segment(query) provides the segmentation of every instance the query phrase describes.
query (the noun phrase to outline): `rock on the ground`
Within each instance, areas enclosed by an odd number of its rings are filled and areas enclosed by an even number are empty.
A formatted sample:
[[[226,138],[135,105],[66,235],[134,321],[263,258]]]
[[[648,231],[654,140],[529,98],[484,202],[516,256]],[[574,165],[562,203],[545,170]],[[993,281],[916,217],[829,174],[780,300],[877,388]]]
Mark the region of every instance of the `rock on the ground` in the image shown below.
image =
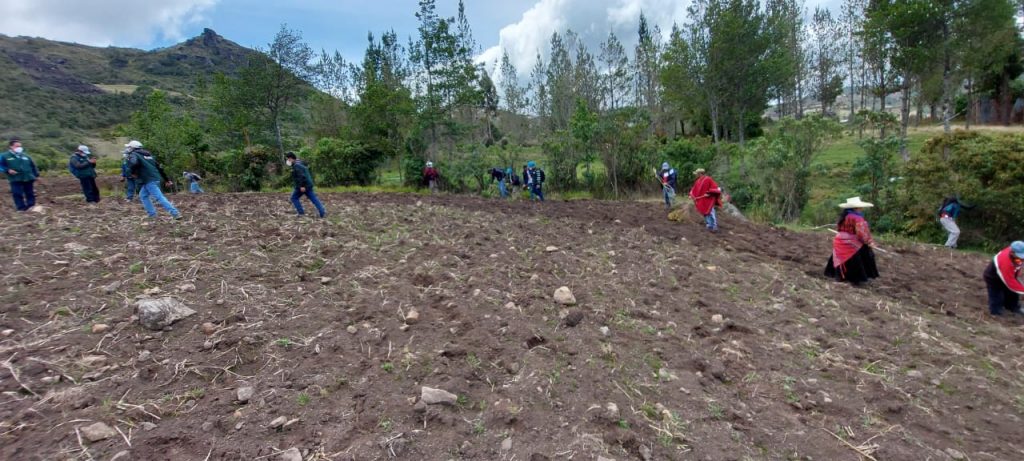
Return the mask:
[[[206,322],[201,325],[201,329],[204,334],[208,336],[213,334],[217,331],[217,326],[211,322]]]
[[[728,215],[736,218],[742,221],[749,221],[736,206],[731,203],[724,203],[721,209],[724,213]]]
[[[281,417],[276,418],[269,423],[268,427],[272,429],[276,429],[284,426],[288,421],[287,417],[283,416],[279,416]]]
[[[952,448],[946,448],[945,452],[952,460],[957,461],[961,461],[967,459],[966,455],[962,452],[956,449]]]
[[[110,284],[103,287],[104,292],[107,294],[112,294],[114,293],[121,287],[122,283],[121,281],[115,281]]]
[[[44,213],[48,210],[47,209],[41,205],[36,205],[29,209],[30,212],[37,213]]]
[[[511,437],[504,439],[501,444],[501,450],[504,451],[510,451],[512,448],[512,441]]]
[[[554,293],[554,299],[557,303],[565,305],[572,305],[576,304],[576,299],[571,291],[568,287],[563,286],[557,289]]]
[[[293,447],[280,453],[277,459],[280,461],[303,461],[302,455],[298,448]]]
[[[575,310],[568,313],[564,319],[564,324],[569,327],[576,327],[583,320],[584,316],[583,311]]]
[[[555,246],[547,246],[545,250],[547,252],[555,252],[559,251],[559,248]]]
[[[118,434],[115,429],[112,428],[106,424],[101,422],[97,422],[83,427],[79,430],[84,438],[91,443],[100,441],[117,436]]]
[[[419,311],[415,309],[411,309],[405,316],[405,323],[412,325],[418,323],[420,319],[420,315]]]
[[[423,386],[421,389],[421,400],[429,405],[438,404],[443,404],[452,405],[456,403],[458,398],[456,395],[444,390]]]
[[[236,397],[239,402],[244,404],[248,402],[253,397],[255,393],[255,389],[250,386],[245,386],[237,389],[236,393]]]
[[[347,332],[351,334],[355,334],[358,332],[358,328],[357,327],[353,325],[349,325],[346,329]]]
[[[649,447],[646,446],[642,446],[639,448],[639,452],[643,461],[649,461],[653,460],[652,451]]]
[[[157,425],[153,423],[149,422],[144,422],[139,426],[145,431],[151,431],[157,428]]]
[[[155,299],[142,299],[136,303],[136,311],[141,325],[151,330],[161,330],[175,322],[197,313],[178,300],[167,297]]]
[[[724,322],[724,317],[720,314],[714,314],[711,318],[712,323],[720,324]]]
[[[14,334],[14,330],[12,329],[5,329],[2,331],[0,331],[0,336],[7,337],[8,337]]]
[[[604,411],[604,416],[607,420],[612,421],[618,421],[621,415],[619,407],[614,402],[610,402],[605,405]]]
[[[100,323],[96,324],[94,324],[91,329],[92,333],[97,334],[101,334],[106,333],[110,329],[109,325]]]
[[[194,292],[196,291],[196,287],[194,284],[190,283],[184,283],[186,284],[179,285],[177,288],[178,291],[183,292]]]

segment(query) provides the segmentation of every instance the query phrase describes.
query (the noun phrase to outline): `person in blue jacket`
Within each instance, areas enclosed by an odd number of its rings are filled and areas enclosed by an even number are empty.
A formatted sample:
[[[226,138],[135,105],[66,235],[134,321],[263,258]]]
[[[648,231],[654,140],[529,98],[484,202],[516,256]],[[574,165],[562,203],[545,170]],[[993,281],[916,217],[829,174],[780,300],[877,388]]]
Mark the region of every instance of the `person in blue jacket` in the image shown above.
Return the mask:
[[[0,170],[5,173],[9,182],[11,192],[16,209],[20,212],[26,211],[35,206],[34,182],[39,176],[39,170],[34,162],[24,151],[19,138],[12,138],[8,144],[8,150],[0,155]]]
[[[671,210],[672,206],[672,201],[674,197],[677,184],[677,173],[675,169],[671,168],[668,162],[664,162],[658,176],[658,178],[661,183],[663,190],[663,195],[666,208]]]
[[[948,196],[944,201],[938,212],[939,216],[939,221],[943,228],[947,231],[948,235],[945,246],[954,249],[957,247],[958,239],[961,233],[956,221],[963,209],[971,209],[975,207],[962,204],[956,196]]]
[[[120,181],[125,184],[125,200],[131,202],[136,195],[137,191],[137,185],[134,177],[133,177],[129,167],[129,155],[133,149],[127,147],[122,153],[121,176]]]

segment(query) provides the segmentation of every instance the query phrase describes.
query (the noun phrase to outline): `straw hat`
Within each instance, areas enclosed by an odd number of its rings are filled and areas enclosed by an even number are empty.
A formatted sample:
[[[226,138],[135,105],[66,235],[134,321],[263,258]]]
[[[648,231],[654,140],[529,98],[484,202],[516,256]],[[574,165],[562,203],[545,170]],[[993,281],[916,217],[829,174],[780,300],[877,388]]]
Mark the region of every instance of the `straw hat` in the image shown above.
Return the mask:
[[[705,174],[706,172],[707,171],[703,168],[698,168],[692,173],[695,175]]]
[[[862,201],[860,196],[850,198],[844,203],[840,204],[839,207],[845,209],[870,208],[874,206],[873,204],[866,202]]]

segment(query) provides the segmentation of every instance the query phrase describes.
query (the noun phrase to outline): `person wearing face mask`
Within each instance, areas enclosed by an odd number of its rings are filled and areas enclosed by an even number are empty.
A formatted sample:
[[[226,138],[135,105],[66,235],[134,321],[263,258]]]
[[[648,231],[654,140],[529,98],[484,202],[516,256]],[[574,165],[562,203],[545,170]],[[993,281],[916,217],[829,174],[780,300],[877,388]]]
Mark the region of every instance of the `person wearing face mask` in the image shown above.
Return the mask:
[[[327,215],[324,207],[314,192],[314,185],[312,176],[307,167],[299,160],[293,152],[285,153],[287,165],[292,168],[292,177],[294,185],[294,190],[291,196],[291,201],[297,212],[298,216],[304,216],[305,212],[300,199],[304,194],[317,209],[320,218],[324,218]]]
[[[90,149],[84,145],[80,145],[77,149],[71,156],[69,160],[69,168],[73,176],[79,180],[87,203],[98,203],[100,200],[100,192],[96,183],[96,159],[91,153]]]
[[[131,149],[128,162],[130,172],[140,186],[139,198],[148,216],[153,219],[158,215],[154,205],[154,201],[159,204],[176,220],[182,219],[180,212],[163,194],[160,188],[161,180],[168,186],[173,184],[168,178],[165,172],[151,152],[144,149],[139,141],[133,140],[124,147]]]
[[[0,156],[0,168],[7,176],[16,209],[21,213],[35,206],[34,182],[39,175],[38,168],[32,159],[26,154],[19,139],[13,137],[8,144],[8,150]]]

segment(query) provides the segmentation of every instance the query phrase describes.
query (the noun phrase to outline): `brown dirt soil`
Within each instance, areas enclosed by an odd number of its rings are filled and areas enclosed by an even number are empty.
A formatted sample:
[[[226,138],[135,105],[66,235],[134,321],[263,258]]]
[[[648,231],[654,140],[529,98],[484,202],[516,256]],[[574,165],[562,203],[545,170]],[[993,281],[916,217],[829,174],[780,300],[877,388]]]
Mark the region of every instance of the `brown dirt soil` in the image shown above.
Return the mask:
[[[323,194],[329,220],[297,219],[281,194],[172,196],[187,219],[144,222],[141,206],[108,199],[90,208],[71,196],[54,200],[45,214],[3,212],[0,281],[0,340],[0,460],[98,459],[171,460],[276,460],[279,452],[296,447],[306,460],[402,459],[417,460],[591,460],[601,456],[618,460],[859,460],[944,460],[962,454],[972,460],[1024,459],[1024,365],[1020,359],[1021,324],[987,318],[982,273],[987,257],[924,245],[894,244],[878,259],[883,278],[862,289],[836,283],[820,275],[830,250],[829,233],[800,233],[723,218],[722,232],[711,236],[698,224],[669,222],[660,204],[600,202],[505,202],[460,196]],[[136,298],[173,296],[199,312],[164,331],[147,331],[132,318]],[[460,396],[455,405],[416,405],[422,385],[444,389]],[[108,424],[119,434],[90,444],[81,429],[97,422]],[[557,306],[552,293],[562,285],[571,287],[577,306]],[[236,402],[236,389],[248,385],[256,390],[248,404]],[[416,308],[420,321],[405,326],[403,317]],[[281,429],[267,427],[280,416],[290,423]],[[91,333],[100,322],[110,326],[105,333]],[[214,323],[212,335],[203,334],[202,323]]]

